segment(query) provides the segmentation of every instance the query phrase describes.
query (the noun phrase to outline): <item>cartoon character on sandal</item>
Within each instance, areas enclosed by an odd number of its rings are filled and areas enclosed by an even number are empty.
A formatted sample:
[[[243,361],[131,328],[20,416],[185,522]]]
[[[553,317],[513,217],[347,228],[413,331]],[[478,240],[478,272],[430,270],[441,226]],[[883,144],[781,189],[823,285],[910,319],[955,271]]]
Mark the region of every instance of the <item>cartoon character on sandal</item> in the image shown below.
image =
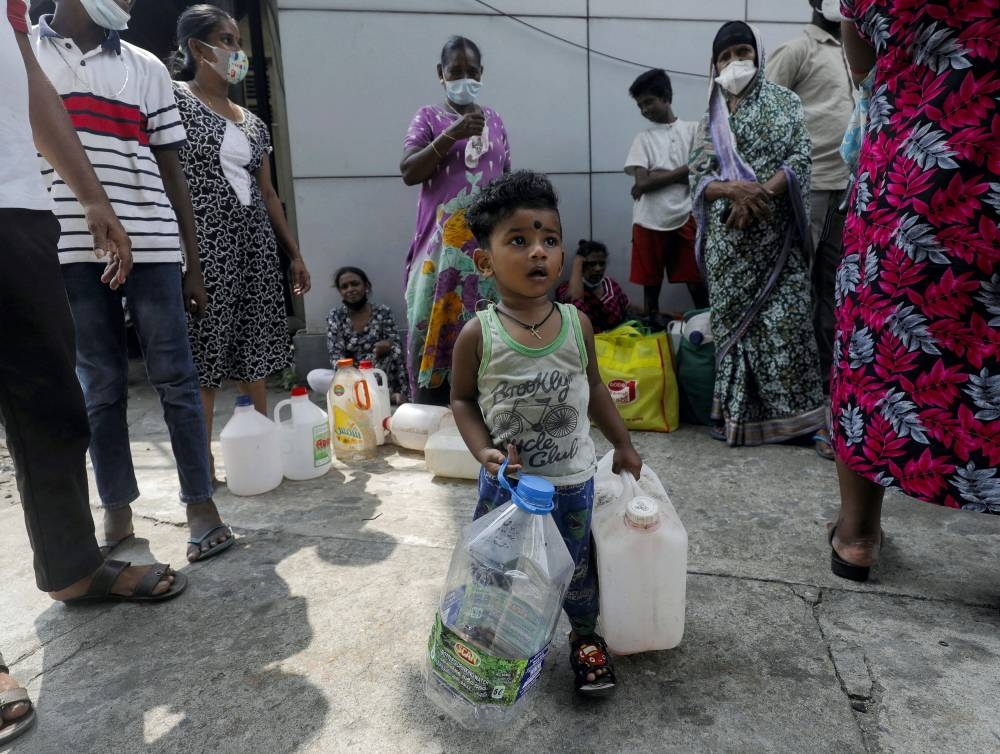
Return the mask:
[[[608,649],[603,637],[596,633],[585,635],[576,635],[574,631],[570,636],[570,663],[575,675],[575,688],[579,693],[589,696],[603,696],[612,692],[616,684],[616,680]]]

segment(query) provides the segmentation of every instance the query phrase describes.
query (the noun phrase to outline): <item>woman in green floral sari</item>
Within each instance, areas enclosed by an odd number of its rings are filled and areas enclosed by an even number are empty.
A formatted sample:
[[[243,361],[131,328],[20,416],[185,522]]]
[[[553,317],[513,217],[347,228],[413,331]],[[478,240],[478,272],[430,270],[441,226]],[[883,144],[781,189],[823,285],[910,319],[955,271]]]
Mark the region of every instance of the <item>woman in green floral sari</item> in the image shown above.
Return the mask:
[[[815,339],[810,320],[809,272],[802,244],[809,243],[807,198],[809,194],[811,144],[800,99],[792,92],[764,79],[763,47],[755,30],[740,20],[724,24],[713,43],[711,100],[689,163],[695,217],[698,222],[698,254],[709,284],[712,330],[717,348],[713,435],[733,446],[777,442],[825,431],[825,411]]]

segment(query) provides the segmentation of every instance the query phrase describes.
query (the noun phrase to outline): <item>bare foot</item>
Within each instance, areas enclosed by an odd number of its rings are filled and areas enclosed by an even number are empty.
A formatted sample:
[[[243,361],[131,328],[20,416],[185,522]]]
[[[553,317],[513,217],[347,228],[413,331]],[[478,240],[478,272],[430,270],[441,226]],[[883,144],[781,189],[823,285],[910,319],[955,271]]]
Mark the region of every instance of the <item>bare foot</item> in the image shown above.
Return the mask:
[[[103,514],[104,541],[100,545],[103,554],[107,556],[114,545],[134,533],[133,514],[130,505],[121,508],[110,510],[105,508]]]
[[[28,702],[18,702],[3,709],[0,715],[0,733],[9,725],[16,722],[29,713],[32,705]],[[12,678],[8,673],[0,672],[0,693],[21,687],[21,684]]]
[[[186,511],[191,539],[199,539],[212,529],[223,523],[214,501],[210,500],[203,503],[186,505]],[[225,541],[231,535],[227,528],[221,528],[199,545],[189,544],[187,554],[189,562],[197,560],[200,554]]]
[[[148,565],[130,566],[123,570],[112,586],[112,593],[123,596],[128,596],[133,594],[140,580],[153,568],[153,564]],[[93,578],[93,574],[61,590],[49,592],[50,597],[57,601],[63,601],[84,595],[90,587]],[[159,595],[168,591],[174,583],[174,572],[171,568],[161,579],[153,590],[153,595]]]

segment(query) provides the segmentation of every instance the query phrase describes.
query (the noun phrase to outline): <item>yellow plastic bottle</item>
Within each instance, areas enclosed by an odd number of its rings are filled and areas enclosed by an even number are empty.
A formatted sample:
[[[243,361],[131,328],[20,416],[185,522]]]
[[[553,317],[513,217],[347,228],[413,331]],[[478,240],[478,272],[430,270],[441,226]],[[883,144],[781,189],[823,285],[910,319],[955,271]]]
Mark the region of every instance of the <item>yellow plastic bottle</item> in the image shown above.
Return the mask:
[[[374,399],[362,374],[354,365],[352,359],[340,359],[336,365],[336,372],[327,397],[332,437],[337,458],[342,461],[348,461],[372,458],[376,454],[377,440],[373,430],[372,417],[375,408]]]

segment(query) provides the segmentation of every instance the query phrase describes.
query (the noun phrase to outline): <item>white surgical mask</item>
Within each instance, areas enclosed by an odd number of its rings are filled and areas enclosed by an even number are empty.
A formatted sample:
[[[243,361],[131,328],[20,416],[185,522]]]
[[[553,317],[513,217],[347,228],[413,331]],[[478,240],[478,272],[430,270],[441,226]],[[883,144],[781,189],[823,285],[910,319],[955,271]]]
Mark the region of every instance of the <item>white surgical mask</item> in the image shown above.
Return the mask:
[[[472,78],[465,78],[451,81],[444,81],[448,100],[457,105],[469,105],[475,102],[477,98],[482,85],[480,81]]]
[[[757,72],[757,68],[752,60],[736,60],[725,67],[715,79],[716,82],[732,95],[739,95],[753,79]]]
[[[119,6],[114,0],[80,0],[81,4],[93,22],[104,29],[119,31],[127,29],[130,18],[130,14]]]
[[[248,59],[245,53],[241,50],[230,51],[222,48],[215,47],[202,41],[204,46],[212,50],[216,58],[215,62],[206,61],[224,80],[233,85],[238,84],[243,81],[248,71]]]
[[[839,23],[846,20],[840,12],[840,0],[823,0],[821,5],[820,12],[826,20],[833,22]]]

